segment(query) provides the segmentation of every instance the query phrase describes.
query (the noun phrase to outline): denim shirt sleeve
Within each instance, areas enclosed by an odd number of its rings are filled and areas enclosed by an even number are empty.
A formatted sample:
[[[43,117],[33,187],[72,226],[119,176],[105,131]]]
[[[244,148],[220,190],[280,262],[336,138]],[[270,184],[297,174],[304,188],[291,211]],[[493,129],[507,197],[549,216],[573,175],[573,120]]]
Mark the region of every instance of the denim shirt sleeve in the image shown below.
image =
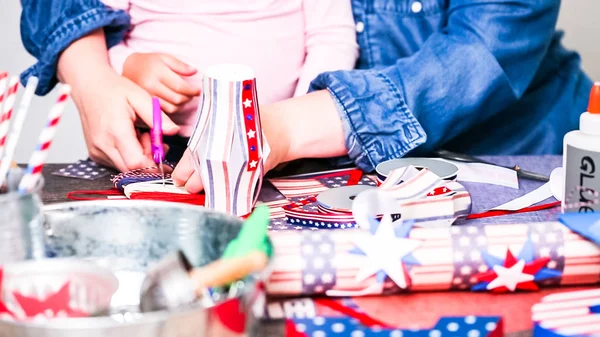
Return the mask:
[[[382,161],[409,155],[426,154],[459,135],[498,114],[523,96],[542,61],[554,33],[560,4],[560,0],[516,0],[512,1],[470,0],[451,0],[448,9],[448,19],[445,27],[429,36],[418,51],[410,56],[398,59],[393,65],[374,69],[328,72],[320,75],[311,83],[311,91],[327,88],[337,102],[345,133],[348,154],[362,170],[371,171]]]
[[[35,94],[44,95],[51,91],[58,82],[56,75],[59,55],[64,50],[73,42],[99,28],[104,27],[108,48],[120,42],[128,29],[130,23],[128,14],[124,11],[110,9],[98,0],[21,0],[22,10],[20,25],[22,41],[26,50],[36,58],[37,62],[21,74],[21,81],[23,85],[30,76],[36,76],[40,80]]]

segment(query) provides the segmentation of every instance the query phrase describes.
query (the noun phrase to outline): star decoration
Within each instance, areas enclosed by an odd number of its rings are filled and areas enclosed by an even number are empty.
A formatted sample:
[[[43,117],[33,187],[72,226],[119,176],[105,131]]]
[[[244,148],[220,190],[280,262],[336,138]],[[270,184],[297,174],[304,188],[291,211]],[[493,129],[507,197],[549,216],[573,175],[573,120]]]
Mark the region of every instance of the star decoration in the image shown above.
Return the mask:
[[[255,137],[256,132],[253,130],[251,130],[247,132],[247,135],[249,139],[251,139]]]
[[[27,317],[34,317],[41,314],[47,317],[49,313],[54,316],[58,316],[60,313],[64,314],[68,317],[85,317],[89,315],[82,311],[75,310],[70,307],[70,295],[69,290],[70,282],[66,282],[56,293],[49,295],[46,299],[40,300],[35,298],[24,296],[17,292],[12,293]]]
[[[401,224],[395,228],[390,215],[385,215],[378,224],[376,220],[372,221],[370,235],[360,235],[355,241],[356,247],[349,252],[367,256],[368,260],[360,269],[355,278],[360,282],[376,274],[376,279],[379,284],[383,284],[387,276],[391,278],[400,288],[405,289],[410,285],[410,277],[406,268],[405,264],[419,264],[417,260],[410,254],[421,245],[421,241],[407,238],[412,228],[413,222],[406,222]]]
[[[517,258],[508,248],[504,261],[483,251],[481,256],[491,270],[474,275],[479,283],[473,286],[472,290],[476,291],[489,290],[493,292],[504,292],[520,290],[526,290],[537,291],[539,288],[536,282],[561,276],[561,272],[554,270],[545,268],[548,263],[551,259],[548,257],[541,257],[534,260],[534,249],[532,240],[528,238]]]
[[[252,104],[252,100],[246,99],[243,103],[243,104],[245,108],[250,108]]]
[[[255,168],[257,165],[257,161],[254,160],[250,162],[249,165],[251,168]]]

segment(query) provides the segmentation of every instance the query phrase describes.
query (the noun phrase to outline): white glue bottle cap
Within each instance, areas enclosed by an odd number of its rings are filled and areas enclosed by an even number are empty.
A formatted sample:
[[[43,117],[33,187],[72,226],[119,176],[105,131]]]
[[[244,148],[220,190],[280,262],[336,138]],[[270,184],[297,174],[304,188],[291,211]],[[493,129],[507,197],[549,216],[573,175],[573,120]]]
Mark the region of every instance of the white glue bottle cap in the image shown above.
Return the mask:
[[[600,82],[596,82],[592,88],[590,94],[589,102],[587,112],[583,113],[580,117],[580,131],[586,134],[595,135],[600,135]]]

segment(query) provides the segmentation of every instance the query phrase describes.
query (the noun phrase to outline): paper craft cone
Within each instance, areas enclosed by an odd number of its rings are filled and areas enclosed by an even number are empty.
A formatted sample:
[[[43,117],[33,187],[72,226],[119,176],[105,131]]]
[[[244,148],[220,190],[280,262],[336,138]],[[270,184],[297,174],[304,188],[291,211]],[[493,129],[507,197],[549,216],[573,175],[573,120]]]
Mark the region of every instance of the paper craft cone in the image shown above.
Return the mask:
[[[263,163],[269,152],[268,146],[264,138],[261,127],[254,72],[247,66],[231,64],[221,64],[210,68],[204,73],[203,91],[196,121],[196,126],[188,144],[193,156],[193,163],[202,180],[206,195],[205,207],[239,216],[250,213],[259,193],[264,171]]]

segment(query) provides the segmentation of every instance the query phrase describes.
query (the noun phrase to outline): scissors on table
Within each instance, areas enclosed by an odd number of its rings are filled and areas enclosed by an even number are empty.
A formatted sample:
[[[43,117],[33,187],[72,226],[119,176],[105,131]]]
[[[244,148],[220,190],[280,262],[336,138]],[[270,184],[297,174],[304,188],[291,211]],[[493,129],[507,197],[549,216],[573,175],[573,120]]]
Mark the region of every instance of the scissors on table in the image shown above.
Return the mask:
[[[154,162],[158,165],[160,172],[162,176],[163,186],[165,182],[165,176],[163,164],[165,158],[163,142],[162,121],[162,113],[159,100],[154,96],[152,100],[153,112],[153,124],[151,130],[151,146],[153,157]]]
[[[526,179],[534,180],[544,182],[549,182],[549,177],[544,175],[528,171],[521,169],[517,164],[513,167],[507,167],[499,165],[471,156],[464,154],[456,153],[444,150],[438,150],[433,153],[442,159],[452,160],[456,161],[470,163],[479,163],[486,164],[508,168],[513,170],[517,172],[517,176]]]

